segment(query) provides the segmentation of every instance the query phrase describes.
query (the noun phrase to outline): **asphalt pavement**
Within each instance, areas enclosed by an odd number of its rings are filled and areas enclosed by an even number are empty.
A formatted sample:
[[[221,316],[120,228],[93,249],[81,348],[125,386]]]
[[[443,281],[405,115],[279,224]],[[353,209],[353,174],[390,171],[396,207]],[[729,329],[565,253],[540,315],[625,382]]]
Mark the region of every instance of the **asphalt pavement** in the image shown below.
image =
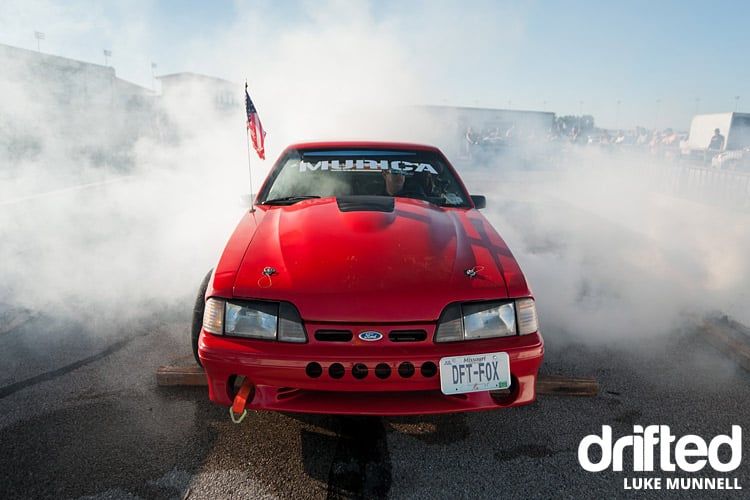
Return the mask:
[[[187,303],[158,317],[145,318],[110,333],[110,344],[91,343],[74,362],[66,353],[40,347],[24,363],[37,368],[0,389],[0,488],[3,498],[414,498],[486,498],[497,496],[520,498],[596,498],[628,496],[622,481],[639,474],[616,472],[586,473],[576,458],[579,443],[588,434],[601,434],[601,425],[612,426],[614,435],[632,435],[634,425],[668,425],[674,435],[694,434],[708,438],[729,432],[733,424],[747,429],[750,376],[731,359],[709,343],[697,328],[680,330],[654,340],[590,346],[550,326],[546,327],[547,355],[541,373],[596,377],[602,389],[597,397],[540,396],[535,404],[507,410],[424,417],[336,417],[254,412],[240,425],[232,424],[226,409],[209,403],[205,387],[157,387],[155,373],[159,365],[189,363]],[[49,322],[37,316],[20,329],[0,334],[3,366],[20,355],[12,346]],[[692,498],[741,496],[741,491],[660,491],[641,496]],[[750,469],[744,456],[740,468],[728,474],[704,472],[699,477],[731,477],[750,488]],[[85,325],[57,324],[56,339],[87,338]],[[743,450],[747,449],[747,436],[743,435]]]

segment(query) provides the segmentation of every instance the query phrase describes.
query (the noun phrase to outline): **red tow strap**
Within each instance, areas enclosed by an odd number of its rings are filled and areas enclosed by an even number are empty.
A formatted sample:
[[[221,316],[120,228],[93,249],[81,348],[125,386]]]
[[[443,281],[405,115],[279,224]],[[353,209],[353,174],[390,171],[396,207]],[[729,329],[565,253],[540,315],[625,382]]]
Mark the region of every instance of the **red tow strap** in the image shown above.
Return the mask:
[[[239,424],[245,417],[247,413],[246,406],[248,398],[253,390],[255,386],[249,378],[245,378],[238,392],[233,401],[233,403],[230,409],[230,417],[234,423]],[[240,417],[235,417],[235,414],[240,414]]]

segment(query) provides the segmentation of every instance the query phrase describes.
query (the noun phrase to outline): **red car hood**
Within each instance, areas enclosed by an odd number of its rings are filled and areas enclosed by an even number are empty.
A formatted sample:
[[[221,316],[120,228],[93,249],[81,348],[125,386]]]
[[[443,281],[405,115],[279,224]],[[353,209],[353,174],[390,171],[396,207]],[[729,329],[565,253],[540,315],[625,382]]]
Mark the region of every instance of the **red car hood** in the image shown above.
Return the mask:
[[[236,231],[226,248],[248,245],[234,281],[232,294],[236,297],[284,300],[294,303],[306,321],[386,322],[405,321],[435,321],[449,302],[528,296],[530,292],[522,273],[506,244],[478,211],[466,209],[443,209],[420,200],[396,199],[391,211],[382,211],[380,207],[343,207],[338,199],[329,198],[301,202],[290,206],[259,208],[253,215],[257,226],[249,244],[247,232]],[[264,274],[265,268],[273,268],[273,274]]]

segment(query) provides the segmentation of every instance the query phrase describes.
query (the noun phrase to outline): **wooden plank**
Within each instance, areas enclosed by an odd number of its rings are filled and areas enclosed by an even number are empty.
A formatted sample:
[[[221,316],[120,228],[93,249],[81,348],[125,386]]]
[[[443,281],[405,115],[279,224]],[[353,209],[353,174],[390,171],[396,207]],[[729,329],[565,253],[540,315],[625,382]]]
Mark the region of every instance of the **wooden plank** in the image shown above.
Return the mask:
[[[599,384],[595,379],[591,378],[556,376],[548,376],[540,375],[537,379],[537,393],[544,395],[569,396],[596,396],[599,391]],[[157,385],[162,386],[206,386],[207,382],[204,370],[199,366],[160,366],[157,371]]]
[[[162,386],[207,386],[207,380],[203,368],[197,365],[192,366],[160,366],[157,370],[157,385]]]
[[[740,325],[731,322],[727,320],[715,320],[705,322],[701,330],[708,342],[731,358],[740,366],[745,370],[750,371],[750,340]]]
[[[596,396],[599,392],[599,384],[594,378],[580,377],[552,376],[539,375],[537,379],[536,389],[538,394],[542,395],[563,396]]]
[[[0,324],[0,335],[12,332],[16,328],[32,319],[33,315],[27,311],[18,311],[13,317],[8,320],[2,317],[2,324]]]

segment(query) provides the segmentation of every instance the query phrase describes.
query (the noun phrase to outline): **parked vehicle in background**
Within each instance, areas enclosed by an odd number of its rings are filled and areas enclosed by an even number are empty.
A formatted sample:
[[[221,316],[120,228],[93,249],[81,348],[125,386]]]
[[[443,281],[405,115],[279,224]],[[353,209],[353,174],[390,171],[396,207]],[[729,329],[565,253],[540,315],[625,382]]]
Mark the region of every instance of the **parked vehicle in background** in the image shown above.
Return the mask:
[[[737,165],[738,159],[741,164],[744,154],[743,150],[750,148],[750,113],[726,112],[728,113],[700,114],[693,117],[688,137],[685,141],[680,142],[681,159],[696,161],[711,165],[718,168],[727,168],[731,165]],[[708,149],[717,128],[724,138],[723,143],[717,148]]]
[[[729,170],[733,170],[746,172],[750,172],[750,147],[739,150],[725,151],[718,154],[712,158],[711,163],[712,167]]]

